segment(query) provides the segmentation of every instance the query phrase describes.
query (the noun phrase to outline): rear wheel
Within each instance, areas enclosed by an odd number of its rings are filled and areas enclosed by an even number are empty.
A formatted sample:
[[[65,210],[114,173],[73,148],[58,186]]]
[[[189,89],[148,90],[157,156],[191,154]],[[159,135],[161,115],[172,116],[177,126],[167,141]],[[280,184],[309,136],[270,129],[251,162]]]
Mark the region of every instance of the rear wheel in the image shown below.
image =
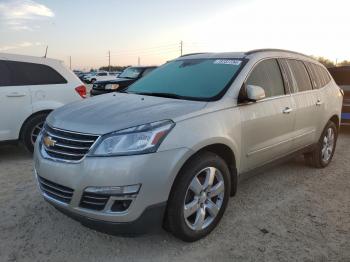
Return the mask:
[[[34,145],[39,134],[45,122],[46,118],[48,114],[46,113],[42,113],[33,116],[27,120],[23,126],[21,139],[23,143],[28,150],[28,151],[33,152],[34,148]]]
[[[166,221],[168,229],[177,237],[185,241],[192,242],[204,237],[210,233],[217,225],[221,219],[226,208],[230,192],[230,173],[225,161],[215,154],[207,152],[197,156],[184,166],[175,183],[168,201],[168,207]]]
[[[310,165],[317,168],[323,168],[327,166],[328,166],[332,159],[335,151],[338,133],[338,129],[336,125],[335,125],[332,121],[328,122],[317,144],[315,149],[311,152],[304,155],[305,157],[306,162]]]

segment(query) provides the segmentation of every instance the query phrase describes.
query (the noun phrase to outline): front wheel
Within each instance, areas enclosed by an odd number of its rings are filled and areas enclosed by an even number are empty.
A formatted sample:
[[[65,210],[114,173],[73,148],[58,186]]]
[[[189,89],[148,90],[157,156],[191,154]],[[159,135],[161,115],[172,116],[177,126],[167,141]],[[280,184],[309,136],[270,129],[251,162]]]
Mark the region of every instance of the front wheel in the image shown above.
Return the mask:
[[[338,134],[338,129],[336,125],[332,122],[331,121],[327,123],[327,124],[317,144],[316,143],[316,148],[311,152],[304,155],[305,157],[306,162],[311,166],[318,168],[323,168],[327,166],[328,166],[332,159],[335,151]]]
[[[210,152],[205,152],[195,157],[186,164],[182,169],[175,183],[168,201],[168,207],[166,219],[167,228],[177,237],[185,241],[192,242],[204,237],[210,233],[217,225],[223,215],[227,205],[230,192],[230,175],[229,170],[225,161],[215,154]]]

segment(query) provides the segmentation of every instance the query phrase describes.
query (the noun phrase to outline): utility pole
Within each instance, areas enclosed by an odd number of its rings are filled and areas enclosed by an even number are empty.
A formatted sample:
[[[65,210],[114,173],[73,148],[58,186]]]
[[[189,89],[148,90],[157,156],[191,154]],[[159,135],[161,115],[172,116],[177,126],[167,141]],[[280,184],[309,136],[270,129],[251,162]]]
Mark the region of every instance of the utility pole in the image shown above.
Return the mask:
[[[72,69],[71,66],[71,57],[70,55],[69,59],[70,71]]]
[[[109,73],[111,68],[110,61],[110,49],[108,52],[109,64],[108,68],[109,66]]]
[[[180,44],[180,54],[182,57],[183,53],[183,41],[181,41]]]
[[[139,67],[141,63],[140,62],[140,57],[138,57],[138,65]]]
[[[47,56],[48,48],[48,44],[46,47],[44,58],[48,57]]]

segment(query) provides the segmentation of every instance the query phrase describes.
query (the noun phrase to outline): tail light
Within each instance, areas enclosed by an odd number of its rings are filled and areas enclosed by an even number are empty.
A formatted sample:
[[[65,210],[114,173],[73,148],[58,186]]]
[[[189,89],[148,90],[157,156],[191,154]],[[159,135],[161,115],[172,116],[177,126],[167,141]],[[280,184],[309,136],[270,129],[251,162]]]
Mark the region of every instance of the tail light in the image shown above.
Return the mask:
[[[87,94],[86,87],[83,85],[76,87],[75,90],[82,98],[86,98]]]

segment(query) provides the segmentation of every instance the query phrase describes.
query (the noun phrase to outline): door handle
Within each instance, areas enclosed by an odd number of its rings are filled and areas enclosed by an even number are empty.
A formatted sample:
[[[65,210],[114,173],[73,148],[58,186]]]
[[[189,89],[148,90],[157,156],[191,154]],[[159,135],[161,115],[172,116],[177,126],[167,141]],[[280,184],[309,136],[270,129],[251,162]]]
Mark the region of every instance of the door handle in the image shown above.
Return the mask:
[[[27,95],[25,93],[15,92],[11,92],[13,93],[9,93],[5,96],[10,97],[23,97]]]
[[[287,107],[282,111],[284,114],[288,114],[292,112],[294,110],[291,108]]]
[[[322,102],[319,98],[316,103],[316,106],[321,106],[322,104]]]

